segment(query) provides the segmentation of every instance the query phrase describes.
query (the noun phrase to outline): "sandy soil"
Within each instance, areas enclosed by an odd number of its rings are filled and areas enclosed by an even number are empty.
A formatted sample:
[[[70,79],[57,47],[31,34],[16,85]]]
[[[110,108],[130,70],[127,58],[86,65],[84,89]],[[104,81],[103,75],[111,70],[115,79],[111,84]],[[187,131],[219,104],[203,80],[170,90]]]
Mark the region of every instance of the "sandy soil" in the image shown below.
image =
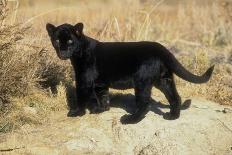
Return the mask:
[[[134,104],[132,95],[128,95],[121,97],[116,97],[112,99],[113,106],[110,111],[95,115],[87,114],[80,118],[66,118],[67,110],[52,114],[45,124],[37,126],[28,125],[24,125],[21,129],[8,134],[0,135],[0,154],[10,154],[15,155],[19,154],[34,155],[66,155],[97,154],[102,155],[106,154],[125,155],[135,154],[142,155],[199,155],[203,154],[228,155],[232,155],[232,108],[224,106],[198,98],[193,98],[190,106],[188,101],[184,104],[181,116],[178,120],[171,121],[163,119],[163,113],[169,110],[168,106],[158,103],[153,103],[150,108],[151,110],[141,122],[131,125],[122,125],[120,121],[121,117],[132,109]]]

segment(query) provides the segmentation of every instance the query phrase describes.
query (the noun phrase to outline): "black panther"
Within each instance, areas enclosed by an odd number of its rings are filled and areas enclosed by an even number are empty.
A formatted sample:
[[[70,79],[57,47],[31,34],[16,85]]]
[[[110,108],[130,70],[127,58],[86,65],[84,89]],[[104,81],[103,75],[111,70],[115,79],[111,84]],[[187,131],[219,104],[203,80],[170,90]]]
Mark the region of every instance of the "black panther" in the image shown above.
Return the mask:
[[[210,78],[213,72],[214,66],[210,67],[201,77],[193,74],[184,68],[180,62],[162,45],[156,42],[140,41],[142,42],[104,42],[98,41],[87,36],[83,32],[84,25],[81,22],[75,25],[63,24],[57,27],[48,23],[46,26],[47,31],[51,39],[52,44],[59,58],[63,60],[70,59],[75,72],[76,84],[77,103],[71,106],[67,115],[70,117],[81,116],[85,114],[85,110],[88,105],[90,113],[98,113],[109,110],[110,101],[109,96],[109,88],[122,89],[134,88],[136,104],[137,108],[133,114],[127,116],[123,123],[134,123],[139,121],[144,118],[147,112],[151,98],[151,89],[154,86],[164,93],[170,105],[170,112],[166,114],[166,118],[171,120],[179,118],[180,114],[181,99],[177,92],[173,76],[175,74],[186,81],[199,84],[207,82]]]

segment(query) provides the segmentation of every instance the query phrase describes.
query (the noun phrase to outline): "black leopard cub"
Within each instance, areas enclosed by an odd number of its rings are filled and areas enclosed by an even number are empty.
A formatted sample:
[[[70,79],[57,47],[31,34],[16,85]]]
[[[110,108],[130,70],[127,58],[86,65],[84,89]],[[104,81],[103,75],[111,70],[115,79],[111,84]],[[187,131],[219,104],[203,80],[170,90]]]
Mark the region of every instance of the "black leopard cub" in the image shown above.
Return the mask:
[[[70,59],[75,72],[76,84],[77,103],[71,106],[67,116],[73,117],[76,116],[81,116],[85,114],[85,110],[88,104],[91,113],[98,113],[109,110],[110,99],[109,98],[109,88],[122,89],[134,88],[136,104],[137,108],[134,113],[125,118],[124,123],[136,123],[146,116],[151,98],[151,89],[154,86],[164,93],[170,104],[170,112],[165,115],[166,118],[171,119],[177,119],[180,115],[181,98],[178,94],[173,77],[173,73],[185,80],[194,83],[204,83],[209,80],[213,72],[214,66],[210,67],[201,77],[193,74],[184,68],[178,60],[162,45],[156,42],[140,41],[142,42],[102,42],[91,38],[83,34],[83,24],[79,23],[75,25],[65,24],[56,27],[56,26],[48,23],[46,26],[47,31],[51,39],[52,44],[59,58],[63,60]]]

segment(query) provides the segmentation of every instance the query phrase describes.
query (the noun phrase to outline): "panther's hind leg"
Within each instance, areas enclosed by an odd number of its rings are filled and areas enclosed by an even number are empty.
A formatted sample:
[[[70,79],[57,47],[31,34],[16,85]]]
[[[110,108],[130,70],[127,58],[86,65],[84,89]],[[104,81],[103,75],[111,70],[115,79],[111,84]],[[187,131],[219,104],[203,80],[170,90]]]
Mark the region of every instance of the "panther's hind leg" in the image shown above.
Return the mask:
[[[125,124],[133,124],[138,122],[142,120],[145,116],[149,110],[149,105],[151,101],[151,95],[152,83],[151,81],[153,80],[148,80],[146,81],[140,81],[135,82],[135,97],[137,108],[135,112],[133,114],[129,115],[124,115],[121,120],[122,123]]]
[[[136,104],[137,108],[135,112],[131,115],[122,117],[121,122],[125,124],[132,123],[136,123],[143,119],[149,110],[149,105],[151,101],[151,92],[153,85],[154,80],[156,79],[159,72],[160,65],[160,61],[157,59],[152,59],[148,60],[141,65],[139,69],[136,73],[134,77],[134,85]]]
[[[162,75],[158,84],[158,85],[155,86],[162,91],[167,99],[170,105],[170,113],[166,113],[164,116],[165,119],[173,120],[179,118],[180,114],[181,99],[177,91],[175,83],[173,76],[173,74],[167,71],[164,75]]]

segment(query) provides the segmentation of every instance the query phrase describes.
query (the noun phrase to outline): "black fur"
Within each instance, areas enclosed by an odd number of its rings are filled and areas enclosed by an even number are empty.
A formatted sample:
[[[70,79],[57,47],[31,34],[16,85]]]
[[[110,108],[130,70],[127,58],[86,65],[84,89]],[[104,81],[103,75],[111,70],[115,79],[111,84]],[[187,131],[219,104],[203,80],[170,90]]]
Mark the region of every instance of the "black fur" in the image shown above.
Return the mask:
[[[197,76],[187,71],[167,49],[159,43],[155,42],[101,42],[88,37],[83,34],[83,23],[79,23],[74,26],[68,24],[64,24],[57,27],[48,23],[46,27],[52,43],[58,55],[61,59],[70,59],[75,71],[76,81],[77,103],[71,107],[68,116],[80,116],[85,114],[85,110],[87,103],[90,105],[90,113],[98,113],[109,110],[109,87],[117,89],[123,89],[134,88],[137,108],[134,114],[122,118],[124,123],[134,123],[139,121],[146,115],[151,98],[151,89],[154,86],[163,92],[170,104],[170,112],[165,117],[169,119],[177,119],[180,115],[181,98],[178,94],[173,77],[173,73],[185,80],[195,83],[203,83],[209,80],[213,71],[213,66],[206,71],[206,73],[201,76]]]

